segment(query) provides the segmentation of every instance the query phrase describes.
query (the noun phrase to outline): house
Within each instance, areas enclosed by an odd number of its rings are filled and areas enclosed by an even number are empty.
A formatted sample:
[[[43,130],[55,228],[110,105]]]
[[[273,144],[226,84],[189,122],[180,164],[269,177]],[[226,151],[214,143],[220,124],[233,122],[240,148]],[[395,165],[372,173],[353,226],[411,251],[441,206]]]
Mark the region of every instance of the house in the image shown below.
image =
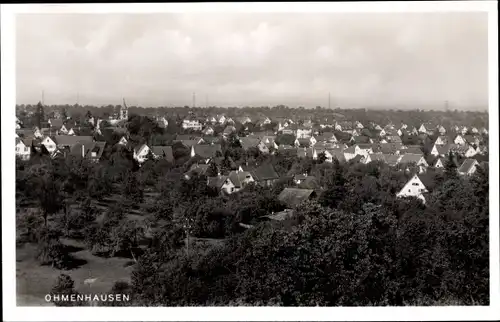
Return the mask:
[[[57,146],[55,140],[52,138],[48,136],[41,140],[41,145],[43,145],[47,151],[51,154],[55,151]]]
[[[203,129],[202,133],[205,135],[206,135],[210,136],[214,134],[214,130],[212,126],[208,126],[204,129]]]
[[[402,143],[401,137],[396,135],[395,136],[391,135],[392,136],[386,136],[386,140],[390,143]]]
[[[324,153],[326,158],[325,161],[326,162],[332,163],[334,159],[336,159],[340,162],[346,162],[346,159],[344,154],[344,150],[340,148],[336,148],[330,149],[331,148],[324,149],[314,148],[313,159],[315,159],[316,160],[318,156],[322,153]]]
[[[139,163],[144,163],[147,159],[148,154],[149,156],[150,149],[146,144],[140,144],[134,148],[133,151],[133,158]]]
[[[468,145],[461,145],[457,147],[456,151],[458,154],[463,156],[467,158],[470,158],[474,156],[478,153],[476,149],[472,146]]]
[[[202,141],[194,139],[196,140],[190,139],[192,140],[175,140],[174,143],[180,143],[184,146],[188,148],[190,148],[194,145],[197,145],[203,143],[203,139]]]
[[[223,132],[223,136],[228,136],[233,133],[236,132],[236,128],[232,125],[228,125],[228,127],[227,125]]]
[[[192,176],[196,175],[200,176],[201,175],[206,175],[206,173],[208,169],[210,166],[209,164],[198,164],[194,163],[186,173],[185,176],[185,178],[189,180]]]
[[[478,146],[480,144],[480,140],[479,136],[475,135],[466,135],[462,138],[470,145],[473,145]]]
[[[355,128],[359,129],[363,129],[364,127],[362,123],[358,121],[356,121],[355,124]]]
[[[316,143],[316,139],[312,136],[308,138],[298,138],[294,141],[294,145],[297,147],[307,147],[314,146]]]
[[[64,124],[63,125],[63,120],[59,119],[49,119],[48,122],[49,126],[50,124],[50,129],[53,131],[58,131],[62,128]]]
[[[265,163],[256,168],[251,171],[250,171],[255,181],[262,185],[269,186],[271,186],[276,181],[279,179],[279,176],[271,163]]]
[[[468,131],[468,127],[466,126],[464,126],[460,128],[459,133],[462,133],[460,134],[465,135]]]
[[[242,189],[247,185],[255,181],[252,175],[249,171],[240,171],[236,170],[238,171],[231,171],[228,176],[228,177],[234,185],[235,187],[235,191],[238,191]]]
[[[184,121],[183,119],[182,125],[181,125],[183,129],[190,129],[196,131],[201,131],[202,129],[202,125],[198,120],[192,119],[185,119]]]
[[[199,144],[220,144],[221,142],[221,137],[211,136],[204,136],[202,139],[203,142],[199,142]]]
[[[413,197],[419,199],[425,204],[425,198],[423,194],[427,192],[427,190],[418,175],[414,175],[404,186],[397,194],[396,196],[399,198],[409,197]]]
[[[407,146],[405,147],[401,150],[400,151],[401,154],[405,154],[409,153],[414,154],[422,154],[423,152],[421,147],[417,145],[415,146]]]
[[[476,127],[472,127],[470,131],[470,132],[474,134],[478,134],[479,132],[479,131]]]
[[[435,141],[434,144],[437,145],[445,145],[449,143],[449,138],[446,136],[438,136]]]
[[[311,200],[312,198],[316,197],[316,193],[311,189],[287,188],[286,188],[278,195],[278,200],[284,204],[288,209],[294,208],[298,205],[307,200]]]
[[[484,126],[482,129],[481,127],[481,134],[489,135],[488,134],[489,132],[488,131]]]
[[[444,135],[446,133],[446,129],[441,125],[440,124],[437,128],[437,131],[440,135]]]
[[[239,139],[242,147],[245,151],[247,151],[252,148],[256,148],[261,152],[267,154],[269,153],[269,149],[267,145],[258,138],[250,137],[243,137]]]
[[[153,155],[156,159],[164,159],[172,163],[174,162],[174,160],[173,151],[171,146],[151,146],[151,150]]]
[[[403,149],[403,145],[400,143],[382,143],[377,146],[376,150],[376,152],[374,148],[374,152],[386,154],[390,154],[399,155]]]
[[[442,160],[442,158],[437,158],[437,159],[434,164],[434,167],[437,168],[444,168],[444,164]]]
[[[308,138],[312,136],[312,129],[302,127],[304,128],[298,128],[296,132],[296,137],[299,138]]]
[[[221,115],[217,117],[217,122],[220,124],[225,124],[226,122],[226,117],[223,115]]]
[[[200,157],[206,161],[222,155],[222,151],[221,146],[220,144],[206,145],[202,145],[196,144],[191,146],[191,154],[190,152],[191,157],[195,157],[196,156]]]
[[[371,144],[358,144],[357,146],[359,147],[360,151],[359,155],[366,156],[369,154],[373,153],[373,145]]]
[[[316,136],[315,138],[317,142],[327,142],[334,143],[338,142],[338,141],[334,133],[332,132],[325,132],[320,135]]]
[[[403,157],[399,155],[395,155],[389,154],[391,155],[386,155],[384,156],[385,160],[385,163],[389,165],[390,166],[396,166],[398,165],[400,160]]]
[[[466,143],[465,139],[461,136],[463,135],[458,134],[454,139],[453,142],[455,144],[461,145],[465,145]]]
[[[126,137],[124,136],[122,136],[117,144],[119,145],[126,146],[128,143],[128,141]]]
[[[421,125],[418,130],[419,133],[426,133],[428,132],[424,124],[421,124]]]
[[[428,166],[428,164],[425,159],[423,155],[424,154],[414,154],[409,153],[402,155],[402,156],[399,161],[399,163],[404,165],[415,164],[419,169],[419,173],[423,173]]]
[[[344,150],[344,156],[346,160],[347,161],[348,161],[352,159],[358,155],[361,155],[361,150],[358,145],[354,145]]]
[[[69,154],[75,156],[84,158],[89,159],[93,162],[99,162],[103,154],[107,142],[81,142],[71,147]]]
[[[277,136],[264,135],[266,136],[261,137],[261,141],[268,147],[268,149],[274,148],[272,149],[278,149],[278,146],[275,141],[276,137]]]
[[[311,157],[309,158],[317,159],[317,150],[314,148],[301,148],[297,149],[297,156],[298,158],[302,158]]]
[[[215,177],[208,177],[207,180],[208,187],[209,186],[223,193],[230,194],[234,193],[236,189],[235,185],[234,184],[228,176],[219,176]]]
[[[26,139],[28,140],[19,139],[21,138],[16,138],[16,143],[15,145],[16,157],[22,158],[20,159],[25,160],[29,160],[31,153],[31,141],[33,140]],[[25,141],[30,141],[28,145],[28,142]]]
[[[320,187],[318,181],[315,176],[311,176],[306,173],[303,174],[295,175],[293,179],[295,184],[300,188],[303,189],[319,189]]]
[[[351,142],[358,143],[366,144],[368,143],[372,144],[373,142],[373,141],[370,137],[363,135],[359,135],[361,136],[352,136],[350,140]]]
[[[252,122],[251,118],[247,116],[244,116],[239,118],[238,117],[237,121],[242,124],[244,125],[248,123],[251,123]]]
[[[461,175],[473,175],[476,170],[476,168],[479,164],[477,160],[468,158],[469,159],[465,159],[462,164],[458,169],[458,173]]]

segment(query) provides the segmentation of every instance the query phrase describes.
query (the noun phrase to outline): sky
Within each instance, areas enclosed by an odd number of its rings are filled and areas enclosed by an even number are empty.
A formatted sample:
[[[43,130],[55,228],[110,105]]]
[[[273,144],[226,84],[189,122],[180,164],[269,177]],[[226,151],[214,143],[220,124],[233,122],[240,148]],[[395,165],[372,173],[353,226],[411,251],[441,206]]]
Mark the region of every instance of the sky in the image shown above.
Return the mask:
[[[488,101],[488,56],[487,13],[449,13],[190,13],[126,14],[21,14],[16,17],[16,90],[18,104],[36,104],[44,94],[45,104],[81,104],[97,105],[121,104],[123,97],[130,106],[192,106],[195,93],[195,106],[272,106],[282,104],[292,107],[329,106],[335,108],[386,106],[402,108],[419,106],[437,109],[444,108],[446,100],[451,108],[466,109],[484,108]]]

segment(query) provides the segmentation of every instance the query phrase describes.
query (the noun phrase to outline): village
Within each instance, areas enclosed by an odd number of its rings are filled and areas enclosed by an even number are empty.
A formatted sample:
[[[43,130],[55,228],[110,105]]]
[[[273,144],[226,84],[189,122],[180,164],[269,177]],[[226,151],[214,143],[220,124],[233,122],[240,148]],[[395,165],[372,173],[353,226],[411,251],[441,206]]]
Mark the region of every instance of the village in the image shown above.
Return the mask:
[[[236,193],[252,182],[269,186],[281,178],[271,164],[236,163],[230,158],[231,167],[224,172],[220,172],[220,164],[226,159],[221,145],[234,138],[246,153],[257,150],[261,155],[273,155],[278,153],[330,163],[335,159],[342,163],[360,163],[381,162],[400,171],[409,171],[409,166],[416,166],[418,171],[397,193],[397,197],[415,197],[425,202],[426,187],[418,175],[425,175],[428,168],[443,169],[448,155],[453,154],[460,175],[472,176],[478,166],[486,167],[488,163],[488,128],[479,128],[466,124],[456,124],[447,128],[440,124],[424,123],[417,127],[393,122],[387,124],[363,123],[357,120],[349,121],[332,119],[326,123],[314,122],[309,119],[295,119],[282,117],[275,119],[262,115],[253,118],[249,116],[232,117],[224,114],[201,117],[191,114],[178,122],[177,127],[181,133],[177,133],[168,144],[158,145],[147,142],[132,142],[127,126],[130,115],[124,99],[123,103],[109,119],[97,118],[88,113],[85,122],[78,124],[68,116],[64,118],[57,112],[55,118],[50,118],[39,127],[25,128],[20,118],[16,119],[16,156],[22,160],[28,160],[34,154],[43,154],[54,158],[81,157],[98,163],[111,145],[122,146],[130,151],[139,166],[151,158],[163,159],[175,165],[175,146],[185,147],[191,159],[196,159],[185,174],[186,179],[194,173],[207,176],[207,184],[226,194]],[[292,188],[296,202],[320,192],[309,189],[286,187],[282,195],[289,195]],[[159,128],[166,129],[172,121],[163,116],[156,115],[152,118]],[[305,173],[293,175],[293,180],[297,186],[305,181],[312,182],[315,178]],[[206,175],[212,163],[217,165],[216,175]],[[116,141],[104,139],[103,132],[112,133]],[[220,129],[214,136],[215,128]]]

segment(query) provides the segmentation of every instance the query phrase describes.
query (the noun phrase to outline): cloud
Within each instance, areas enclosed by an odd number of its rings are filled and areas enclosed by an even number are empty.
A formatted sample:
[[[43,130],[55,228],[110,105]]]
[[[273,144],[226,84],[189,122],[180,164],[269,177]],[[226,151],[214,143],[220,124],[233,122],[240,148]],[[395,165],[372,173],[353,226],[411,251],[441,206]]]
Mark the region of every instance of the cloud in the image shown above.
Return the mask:
[[[47,103],[74,103],[78,91],[83,104],[118,104],[124,95],[131,104],[147,106],[190,104],[193,91],[201,97],[208,95],[211,104],[239,106],[286,104],[292,106],[305,105],[311,107],[327,104],[328,91],[332,93],[332,100],[339,105],[429,104],[440,108],[446,99],[456,106],[469,107],[488,103],[487,15],[482,13],[332,14],[230,14],[214,13],[210,14],[97,14],[19,15],[16,20],[17,98],[19,103],[37,103],[43,88]]]

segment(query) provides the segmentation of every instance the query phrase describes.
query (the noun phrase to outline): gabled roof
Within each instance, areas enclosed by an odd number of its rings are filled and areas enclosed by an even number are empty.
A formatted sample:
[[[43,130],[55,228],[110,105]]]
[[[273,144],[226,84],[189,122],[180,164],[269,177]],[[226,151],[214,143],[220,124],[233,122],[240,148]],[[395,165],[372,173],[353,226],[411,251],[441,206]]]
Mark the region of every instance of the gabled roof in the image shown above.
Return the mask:
[[[417,163],[423,158],[423,154],[419,154],[407,153],[403,155],[399,161],[401,163],[406,163],[404,164],[411,163]]]
[[[63,120],[59,119],[49,119],[50,125],[50,126],[55,128],[57,129],[61,128],[63,124]]]
[[[231,171],[228,176],[235,186],[236,188],[240,188],[243,186],[243,182],[247,179],[248,175],[250,177],[252,177],[251,173],[248,171]]]
[[[91,136],[78,136],[60,135],[56,135],[58,136],[54,136],[53,141],[58,145],[68,146],[72,146],[78,143],[89,143],[93,142],[93,137]]]
[[[314,194],[314,190],[310,189],[289,188],[285,188],[278,196],[278,200],[285,204],[289,208],[293,208],[304,201],[310,199]]]
[[[194,149],[195,154],[205,159],[208,159],[216,157],[218,152],[222,153],[221,145],[220,144],[206,145],[202,145],[196,144],[192,146]]]
[[[251,173],[253,177],[256,181],[273,180],[277,179],[280,177],[279,176],[275,170],[273,165],[269,163],[266,163],[252,170]]]
[[[381,143],[378,150],[384,154],[394,154],[402,150],[402,146],[403,147],[401,143]]]
[[[165,158],[167,161],[172,162],[174,161],[173,151],[171,146],[152,146],[151,149],[152,153],[156,156],[160,157],[161,158]]]
[[[300,148],[302,149],[297,149],[297,157],[302,158],[309,157],[313,157],[313,152],[315,151],[311,148]]]
[[[193,146],[198,144],[199,140],[176,140],[173,142],[178,142],[189,148]]]
[[[205,175],[210,165],[208,164],[193,164],[187,172],[187,174],[193,175],[191,174]]]
[[[257,147],[261,141],[260,140],[259,138],[253,137],[241,137],[240,140],[241,145],[244,150],[247,150],[253,147]]]
[[[407,148],[405,149],[400,150],[400,153],[403,154],[403,153],[405,154],[409,153],[414,154],[421,154],[423,153],[421,147],[419,146],[407,146]]]
[[[222,187],[225,183],[228,180],[232,182],[229,178],[228,176],[218,176],[216,177],[208,177],[208,186],[218,189],[221,189]]]
[[[391,136],[386,136],[386,140],[389,142],[394,143],[401,143],[402,141],[400,137],[396,135],[389,135]]]
[[[176,134],[175,140],[178,141],[192,140],[196,140],[198,141],[201,137],[195,135],[189,134],[178,134],[177,136]]]
[[[385,161],[388,165],[393,166],[397,165],[401,157],[402,156],[394,155],[385,155]]]
[[[221,139],[220,137],[214,136],[203,136],[203,138],[202,138],[205,143],[210,144],[220,143]]]
[[[297,139],[296,139],[299,144],[299,145],[304,146],[308,146],[312,143],[311,142],[309,138],[299,138]]]
[[[77,156],[79,157],[82,156],[86,158],[91,158],[99,160],[101,157],[104,151],[105,145],[106,147],[106,142],[93,142],[87,143],[83,142],[85,143],[78,143],[70,148],[70,155]],[[95,156],[92,156],[93,152],[95,152]],[[83,146],[83,150],[82,152],[82,148]],[[82,154],[83,151],[83,156]]]
[[[458,169],[459,174],[460,173],[465,173],[463,174],[469,173],[470,170],[472,170],[472,168],[478,165],[478,164],[477,160],[473,159],[465,159],[462,164]]]
[[[139,153],[143,152],[141,151],[147,147],[147,145],[143,143],[142,144],[138,144],[138,145],[134,147],[134,152],[137,154],[141,154]]]

